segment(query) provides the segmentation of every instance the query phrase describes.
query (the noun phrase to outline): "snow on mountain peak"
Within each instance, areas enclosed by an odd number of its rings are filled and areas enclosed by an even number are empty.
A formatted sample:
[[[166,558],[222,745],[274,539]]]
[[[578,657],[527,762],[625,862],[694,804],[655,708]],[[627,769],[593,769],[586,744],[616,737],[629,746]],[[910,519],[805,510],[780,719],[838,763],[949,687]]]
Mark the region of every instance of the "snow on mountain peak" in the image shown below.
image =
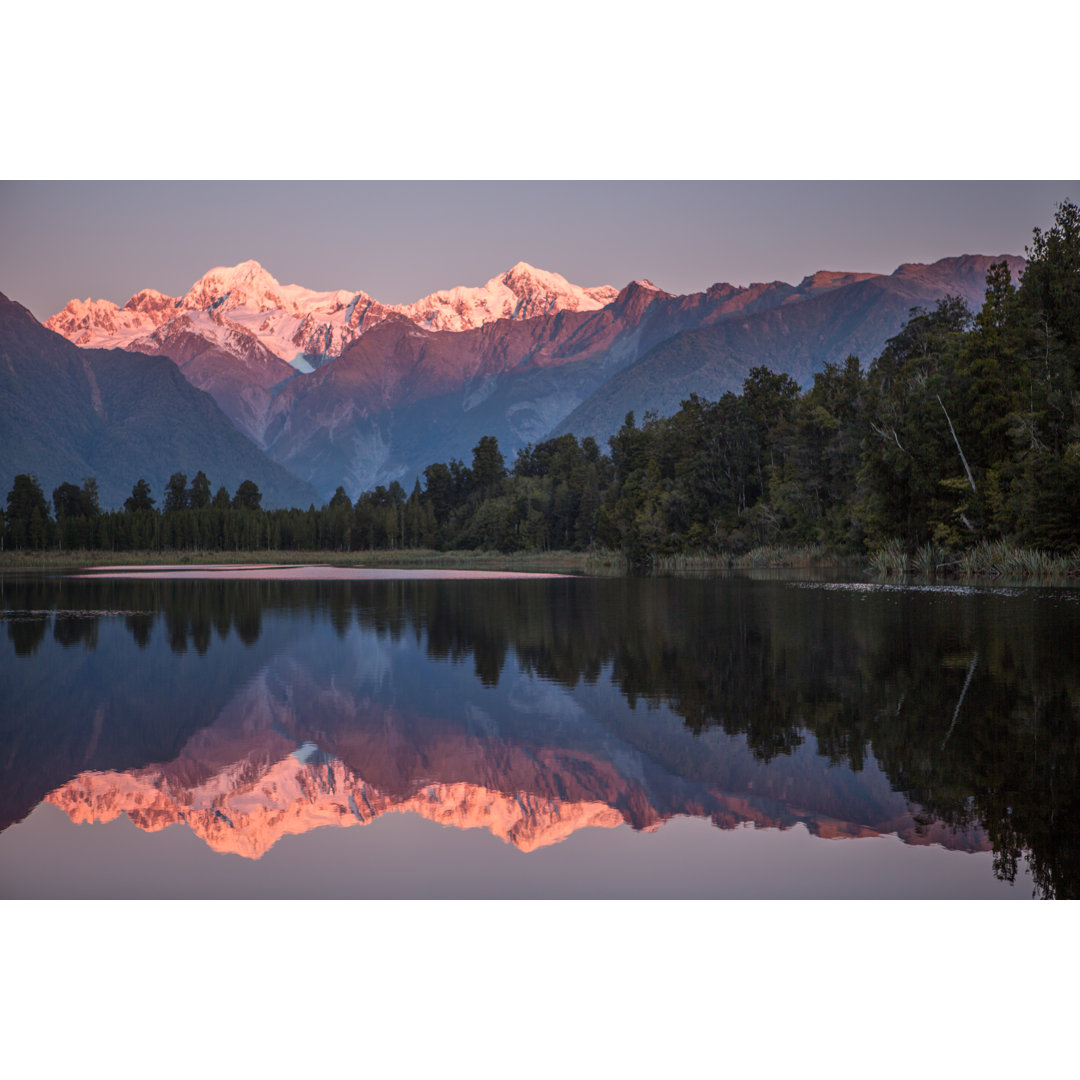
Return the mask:
[[[149,315],[166,314],[172,311],[179,302],[176,298],[168,296],[154,289],[148,288],[135,293],[124,306],[124,310],[141,312]]]
[[[522,261],[478,287],[460,286],[430,294],[411,304],[384,305],[360,291],[316,292],[295,284],[283,285],[253,258],[231,267],[217,266],[203,274],[179,300],[148,288],[137,293],[121,308],[108,301],[73,301],[45,324],[81,346],[123,347],[154,333],[164,341],[178,316],[196,320],[200,334],[227,350],[232,335],[256,339],[270,352],[304,370],[336,355],[354,339],[395,313],[425,329],[457,331],[472,329],[500,319],[522,320],[562,311],[595,311],[614,301],[619,291],[609,286],[586,288],[569,283],[561,274],[543,270]]]
[[[44,325],[80,346],[102,348],[122,347],[135,338],[152,332],[156,326],[170,318],[175,308],[175,300],[153,290],[144,290],[131,298],[123,308],[108,300],[74,299],[68,302],[64,309],[47,320]]]
[[[539,291],[556,296],[572,296],[587,291],[572,284],[559,273],[539,269],[524,261],[519,261],[505,273],[486,282],[485,289],[501,283],[507,286],[518,296],[533,295]]]
[[[585,288],[572,284],[559,274],[537,268],[521,260],[508,270],[492,278],[480,287],[461,286],[431,294],[409,305],[398,305],[391,309],[404,315],[426,329],[460,331],[474,328],[499,319],[521,320],[562,311],[587,311],[600,309],[615,299],[618,291],[608,286]]]
[[[255,260],[248,260],[233,267],[214,267],[195,282],[183,299],[181,306],[187,310],[204,310],[223,306],[226,310],[241,306],[253,306],[260,310],[283,306],[280,294],[281,284]]]
[[[509,285],[518,284],[523,286],[536,285],[543,287],[555,287],[563,290],[573,288],[567,280],[557,273],[541,270],[524,261],[520,261],[503,274],[491,281],[499,280]]]

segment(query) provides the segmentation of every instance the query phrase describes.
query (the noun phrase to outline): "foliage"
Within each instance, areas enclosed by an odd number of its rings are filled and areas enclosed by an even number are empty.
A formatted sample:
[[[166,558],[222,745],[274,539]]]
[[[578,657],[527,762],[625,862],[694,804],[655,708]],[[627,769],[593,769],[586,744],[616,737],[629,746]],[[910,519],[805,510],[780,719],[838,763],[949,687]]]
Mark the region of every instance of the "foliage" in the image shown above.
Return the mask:
[[[152,510],[156,500],[150,496],[150,486],[145,479],[140,478],[133,487],[131,496],[124,502],[124,508],[127,512],[132,513],[142,510],[147,511]]]

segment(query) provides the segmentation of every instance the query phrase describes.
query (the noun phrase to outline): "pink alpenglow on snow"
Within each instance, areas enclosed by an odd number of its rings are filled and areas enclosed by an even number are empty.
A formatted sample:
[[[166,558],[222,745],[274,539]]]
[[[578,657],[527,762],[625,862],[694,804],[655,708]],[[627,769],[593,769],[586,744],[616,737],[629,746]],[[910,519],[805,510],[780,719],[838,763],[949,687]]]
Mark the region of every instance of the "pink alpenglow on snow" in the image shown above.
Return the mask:
[[[411,304],[386,305],[357,290],[314,291],[295,284],[282,285],[254,259],[232,267],[215,267],[203,275],[182,298],[168,297],[149,288],[138,293],[121,307],[108,300],[73,300],[44,324],[81,346],[154,352],[178,332],[194,332],[225,349],[237,335],[248,336],[270,353],[304,371],[311,368],[308,358],[331,358],[367,330],[393,315],[401,316],[428,330],[463,331],[502,319],[521,320],[568,311],[595,311],[613,302],[619,293],[613,286],[580,287],[559,275],[522,262],[478,287],[459,286],[425,296]]]

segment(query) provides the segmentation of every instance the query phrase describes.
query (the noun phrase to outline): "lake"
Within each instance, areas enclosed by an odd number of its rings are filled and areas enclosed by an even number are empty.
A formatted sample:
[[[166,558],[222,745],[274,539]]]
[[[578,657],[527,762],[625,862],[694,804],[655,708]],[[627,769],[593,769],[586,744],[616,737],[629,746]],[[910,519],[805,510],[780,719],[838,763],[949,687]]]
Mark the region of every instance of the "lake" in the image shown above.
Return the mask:
[[[11,898],[988,898],[1075,897],[1080,891],[1080,590],[906,584],[775,573],[659,578],[583,578],[261,567],[128,571],[118,576],[9,574],[0,578],[0,895]]]

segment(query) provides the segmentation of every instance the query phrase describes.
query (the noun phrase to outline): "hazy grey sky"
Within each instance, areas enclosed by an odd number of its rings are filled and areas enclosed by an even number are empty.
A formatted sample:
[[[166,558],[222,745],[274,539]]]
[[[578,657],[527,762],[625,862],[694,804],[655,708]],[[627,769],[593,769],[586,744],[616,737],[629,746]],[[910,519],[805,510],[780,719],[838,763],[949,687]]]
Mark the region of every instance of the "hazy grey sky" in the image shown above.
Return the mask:
[[[956,181],[777,181],[627,181],[199,182],[17,181],[0,183],[0,290],[44,320],[74,297],[125,301],[141,287],[180,295],[207,269],[255,258],[284,284],[362,290],[385,302],[409,302],[437,289],[482,283],[520,260],[562,274],[577,285],[622,284],[644,276],[671,292],[698,291],[719,280],[738,284],[779,279],[794,283],[818,269],[890,272],[903,262],[926,262],[961,253],[1022,254],[1034,226],[1047,227],[1061,199],[1080,200],[1080,182]]]

